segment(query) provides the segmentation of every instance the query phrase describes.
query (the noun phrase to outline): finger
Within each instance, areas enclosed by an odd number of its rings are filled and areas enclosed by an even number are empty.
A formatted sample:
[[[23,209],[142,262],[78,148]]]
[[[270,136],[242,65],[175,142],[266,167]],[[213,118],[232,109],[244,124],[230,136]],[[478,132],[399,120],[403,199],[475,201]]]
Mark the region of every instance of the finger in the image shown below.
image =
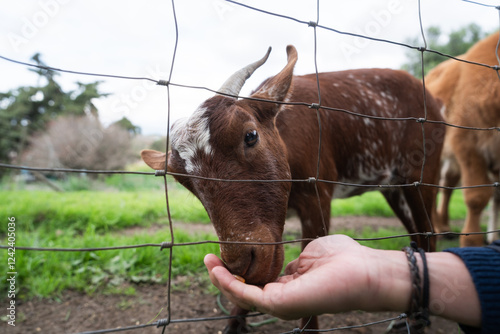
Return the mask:
[[[295,273],[296,273],[298,266],[298,259],[294,259],[296,260],[291,261],[286,267],[284,272],[286,276],[287,275],[292,275]]]
[[[219,266],[224,266],[224,264],[216,255],[212,254],[207,254],[204,259],[204,262],[208,270],[211,271],[214,267]]]
[[[245,284],[234,277],[227,269],[220,266],[215,266],[211,272],[211,277],[212,281],[219,289],[230,301],[244,309],[249,310],[255,310],[257,306],[255,300],[259,298],[262,294],[262,290],[257,286]]]
[[[216,256],[212,254],[208,254],[205,258],[204,261],[209,273],[210,278],[213,284],[234,304],[244,309],[248,310],[259,311],[264,313],[273,314],[274,306],[268,303],[272,303],[272,299],[268,298],[264,298],[264,291],[259,287],[243,283],[234,277],[224,266],[222,261]],[[266,285],[266,290],[268,291],[282,285],[280,281],[279,283],[271,283]],[[293,281],[293,276],[289,278]],[[281,318],[286,318],[282,314]]]
[[[247,309],[252,309],[254,305],[250,305],[244,300],[238,300],[241,296],[241,291],[245,289],[246,286],[250,286],[260,290],[260,288],[245,284],[234,277],[224,265],[222,261],[216,256],[212,254],[207,254],[204,259],[204,262],[208,270],[211,281],[225,296],[235,304],[237,304],[241,307]]]
[[[220,267],[221,269],[225,269],[223,263],[218,257],[213,254],[207,254],[204,259],[204,263],[208,271],[210,280],[211,280],[214,285],[220,290],[221,290],[220,284],[219,284],[218,280],[213,273],[214,268]]]
[[[284,285],[281,281],[273,283],[267,283],[263,289],[257,286],[243,283],[238,280],[225,268],[218,266],[213,268],[212,273],[214,279],[217,283],[220,290],[230,301],[242,308],[248,310],[257,311],[268,314],[273,315],[286,320],[298,319],[300,315],[288,312],[288,308],[286,303],[276,305],[274,302],[275,298],[269,297],[274,295],[282,297],[284,293],[282,289]]]
[[[233,280],[238,282],[223,265],[222,261],[216,256],[212,254],[207,254],[204,259],[204,262],[208,270],[210,279],[212,282],[221,292],[227,298],[234,304],[239,306],[245,309],[250,309],[253,307],[240,302],[234,298],[234,296],[227,290],[227,286],[230,285]]]

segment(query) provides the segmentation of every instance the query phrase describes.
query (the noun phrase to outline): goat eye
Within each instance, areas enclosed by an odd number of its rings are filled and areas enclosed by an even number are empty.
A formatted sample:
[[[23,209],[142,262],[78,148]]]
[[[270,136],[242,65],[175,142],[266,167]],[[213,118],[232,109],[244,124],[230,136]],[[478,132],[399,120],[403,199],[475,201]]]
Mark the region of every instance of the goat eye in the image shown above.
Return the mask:
[[[247,132],[244,139],[247,146],[250,147],[254,146],[257,143],[258,139],[258,134],[256,130],[252,130],[248,132]]]

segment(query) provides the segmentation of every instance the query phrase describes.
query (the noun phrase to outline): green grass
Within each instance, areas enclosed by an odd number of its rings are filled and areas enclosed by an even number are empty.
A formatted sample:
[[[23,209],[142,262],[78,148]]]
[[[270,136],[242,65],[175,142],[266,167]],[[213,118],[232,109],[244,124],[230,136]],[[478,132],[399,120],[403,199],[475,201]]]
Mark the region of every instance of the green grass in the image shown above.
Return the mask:
[[[71,177],[61,186],[68,189],[73,188],[80,190],[57,193],[50,190],[44,191],[31,191],[22,189],[7,191],[1,191],[6,186],[0,186],[0,215],[7,216],[15,212],[28,226],[47,223],[61,225],[65,228],[80,230],[90,223],[94,224],[98,230],[111,230],[133,225],[147,226],[159,218],[166,216],[165,195],[163,188],[163,179],[138,175],[120,175],[116,174],[105,179],[104,184],[108,187],[107,191],[86,189],[82,190],[82,183],[92,184],[92,181]],[[332,216],[370,216],[393,217],[394,214],[380,192],[370,192],[362,195],[346,199],[337,199],[332,202]],[[201,203],[191,194],[177,183],[169,181],[169,205],[172,219],[180,221],[210,223],[207,215]],[[461,191],[454,191],[450,206],[450,219],[464,219],[466,211]],[[0,233],[5,232],[5,227],[0,224]],[[91,184],[88,188],[97,187]]]
[[[380,192],[369,192],[361,195],[345,199],[337,199],[333,201],[331,205],[332,209],[332,216],[361,216],[384,217],[394,217],[395,215],[383,196]],[[451,198],[449,210],[450,215],[450,219],[454,220],[459,219],[464,219],[466,214],[466,208],[464,204],[462,191],[454,191]]]
[[[463,192],[459,190],[455,190],[452,194],[450,203],[449,210],[450,219],[453,220],[461,219],[465,219],[466,213],[466,207],[464,203],[463,194]]]
[[[26,186],[0,185],[0,216],[5,218],[5,224],[0,224],[0,244],[6,244],[7,217],[16,217],[16,246],[67,248],[88,248],[130,245],[148,243],[158,243],[170,241],[163,179],[133,175],[114,175],[103,182],[72,177],[58,185],[64,189],[74,189],[62,193],[46,190],[28,190]],[[133,289],[133,284],[164,282],[168,271],[168,248],[160,252],[158,248],[141,248],[126,250],[87,252],[62,252],[16,251],[16,263],[18,294],[21,298],[45,297],[56,298],[65,288],[92,293],[96,291],[124,293]],[[198,200],[178,184],[169,181],[168,186],[170,212],[173,221],[210,223],[207,214]],[[172,268],[172,275],[194,275],[205,269],[202,261],[205,254],[218,252],[218,245],[206,245],[175,247]],[[177,228],[174,234],[176,242],[192,242],[207,239],[206,235],[193,234]],[[154,224],[166,227],[151,235],[141,231],[136,235],[125,234],[126,229],[137,226],[146,228]],[[0,274],[0,291],[6,291],[5,271]],[[0,258],[1,263],[7,263],[7,251],[1,251]],[[154,181],[147,181],[141,186],[135,183],[142,178]],[[123,182],[118,189],[114,186]]]
[[[164,190],[162,178],[133,175],[114,175],[101,180],[72,177],[63,182],[55,181],[67,192],[59,193],[39,187],[35,191],[23,184],[0,184],[0,216],[6,221],[0,225],[0,244],[6,244],[7,217],[16,217],[16,246],[69,248],[108,247],[170,241]],[[16,251],[17,291],[19,298],[26,299],[35,297],[58,298],[64,290],[71,289],[88,293],[133,293],[135,284],[152,284],[166,281],[168,275],[169,249],[161,251],[155,247],[134,249],[88,252],[64,252]],[[210,223],[202,204],[185,189],[169,179],[168,188],[170,213],[173,221],[182,222]],[[374,192],[357,197],[332,201],[332,216],[394,216],[381,194]],[[193,277],[207,277],[202,259],[208,253],[218,253],[219,246],[214,244],[173,247],[172,276],[185,275]],[[371,238],[406,233],[403,227],[392,229],[364,229],[360,235],[354,230],[334,231],[358,238]],[[190,233],[189,224],[183,227],[176,222],[174,236],[177,243],[214,239],[214,236]],[[362,241],[366,246],[388,249],[400,249],[410,241],[406,237],[376,241]],[[452,219],[464,218],[465,213],[461,192],[455,191],[450,210]],[[286,255],[285,264],[294,259],[300,254],[299,244],[285,245]],[[6,295],[6,270],[0,273],[0,293]],[[0,251],[0,263],[7,263],[7,251]],[[133,235],[128,229],[132,227],[144,227]],[[147,228],[155,224],[155,233],[148,233]]]
[[[369,192],[361,195],[345,199],[337,199],[333,201],[331,205],[332,209],[332,216],[372,216],[393,217],[394,213],[387,203],[382,194],[378,192]]]
[[[120,250],[97,251],[87,252],[76,252],[28,251],[16,250],[16,263],[18,294],[19,298],[46,297],[56,298],[64,289],[71,289],[85,292],[90,294],[97,291],[106,293],[111,292],[123,292],[128,290],[132,284],[165,282],[168,278],[169,258],[169,249],[160,250],[158,246]],[[19,240],[17,245],[21,245],[66,248],[106,247],[143,244],[148,243],[159,243],[170,240],[169,231],[165,229],[152,235],[145,233],[141,233],[131,236],[116,234],[99,235],[91,225],[83,235],[76,237],[70,233],[63,232],[57,237],[47,236],[39,231],[30,233],[30,242]],[[204,270],[203,257],[208,253],[218,254],[218,244],[202,244],[194,246],[181,246],[173,248],[172,273],[173,277],[180,275],[194,275]],[[174,232],[175,242],[179,243],[203,240],[214,238],[203,234],[193,234],[180,230]],[[0,291],[6,291],[6,270],[0,273]],[[6,264],[6,252],[2,252],[0,259]]]
[[[107,192],[85,191],[59,193],[47,191],[30,191],[22,190],[8,192],[0,191],[0,217],[6,217],[15,216],[22,230],[29,231],[40,229],[48,233],[54,233],[60,230],[70,230],[76,233],[84,231],[89,225],[93,225],[98,232],[107,232],[133,226],[148,226],[159,221],[164,221],[167,214],[164,192],[154,191],[120,192]],[[173,220],[189,222],[200,222],[209,223],[208,217],[200,202],[183,190],[172,189],[169,198],[171,216]],[[0,233],[5,233],[7,224],[0,224]]]
[[[108,231],[135,225],[146,225],[161,215],[165,206],[160,193],[113,193],[85,191],[66,193],[59,193],[44,191],[16,191],[12,192],[0,192],[0,200],[3,204],[0,210],[0,216],[15,216],[20,228],[24,231],[32,231],[36,229],[40,229],[48,233],[63,229],[78,232],[85,230],[89,225],[93,225],[97,231]],[[5,232],[5,225],[0,232]]]

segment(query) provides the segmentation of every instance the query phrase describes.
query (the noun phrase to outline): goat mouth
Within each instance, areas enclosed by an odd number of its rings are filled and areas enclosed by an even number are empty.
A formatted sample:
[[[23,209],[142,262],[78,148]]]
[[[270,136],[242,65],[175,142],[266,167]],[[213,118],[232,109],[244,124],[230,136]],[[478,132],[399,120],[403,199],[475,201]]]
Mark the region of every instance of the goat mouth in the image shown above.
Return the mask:
[[[281,271],[282,263],[283,263],[282,254],[279,250],[273,247],[273,249],[270,253],[271,256],[267,257],[268,262],[258,256],[257,252],[254,248],[250,252],[248,261],[246,267],[243,269],[231,271],[231,266],[227,266],[231,273],[243,277],[247,284],[260,285],[264,285],[275,280]],[[277,270],[275,266],[280,266]]]
[[[245,266],[241,266],[241,263],[238,264],[232,263],[226,260],[222,255],[221,253],[221,258],[225,266],[230,272],[231,274],[239,276],[243,278],[248,283],[249,283],[247,277],[252,277],[253,273],[252,267],[254,267],[255,256],[255,252],[252,248],[249,255],[249,260],[247,261]]]

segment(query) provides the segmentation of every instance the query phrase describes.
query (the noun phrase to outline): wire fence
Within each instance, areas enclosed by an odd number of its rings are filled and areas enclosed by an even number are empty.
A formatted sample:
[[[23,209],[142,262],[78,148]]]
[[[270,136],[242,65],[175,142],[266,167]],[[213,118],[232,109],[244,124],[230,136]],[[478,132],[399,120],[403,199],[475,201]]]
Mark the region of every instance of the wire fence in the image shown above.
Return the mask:
[[[139,172],[108,170],[90,170],[59,168],[47,168],[31,167],[0,163],[0,168],[45,172],[112,174],[130,174],[161,177],[164,181],[165,203],[168,217],[171,239],[160,243],[150,243],[109,247],[79,248],[60,248],[16,246],[17,250],[34,251],[67,252],[85,252],[115,250],[135,248],[151,247],[170,251],[167,286],[167,317],[151,323],[117,328],[88,331],[82,333],[110,333],[137,330],[148,327],[158,327],[164,330],[173,324],[189,322],[212,321],[236,318],[231,316],[182,319],[171,319],[171,311],[172,249],[176,247],[189,246],[209,243],[220,244],[250,244],[269,245],[299,243],[313,239],[298,239],[276,243],[237,242],[210,240],[180,243],[174,241],[173,224],[170,213],[167,176],[179,176],[204,179],[219,182],[238,182],[242,183],[257,182],[283,182],[312,183],[317,187],[317,183],[328,183],[351,187],[373,187],[373,185],[367,185],[320,179],[318,173],[305,179],[279,180],[255,180],[210,178],[169,172],[165,170],[152,172]],[[248,99],[286,105],[296,105],[305,106],[317,112],[318,123],[321,130],[321,118],[318,110],[346,113],[358,117],[399,122],[416,122],[420,124],[424,133],[424,123],[438,123],[451,127],[455,127],[475,131],[500,131],[500,127],[495,126],[482,128],[459,125],[446,122],[427,119],[425,91],[423,96],[424,110],[422,117],[415,117],[393,118],[364,115],[356,112],[322,105],[321,92],[318,83],[318,99],[314,102],[278,102],[252,98],[245,96],[235,96],[222,93],[207,87],[181,84],[172,82],[172,73],[174,69],[179,39],[175,0],[171,0],[173,15],[171,19],[175,26],[175,41],[173,55],[170,66],[170,73],[167,79],[155,79],[148,77],[138,77],[114,75],[102,73],[92,73],[37,65],[5,57],[0,54],[0,59],[17,65],[87,76],[103,78],[112,78],[126,80],[149,81],[165,87],[167,98],[166,118],[169,129],[171,112],[170,102],[171,96],[170,87],[179,87],[185,89],[205,90],[210,92],[242,99]],[[313,21],[305,21],[278,13],[268,11],[235,1],[225,0],[229,3],[263,15],[268,15],[281,19],[288,20],[303,26],[307,29],[312,28],[314,32],[314,59],[317,77],[317,51],[318,43],[316,31],[320,30],[334,34],[347,35],[381,43],[385,43],[420,52],[422,77],[424,78],[425,68],[423,58],[425,53],[434,53],[447,58],[467,63],[471,66],[480,66],[496,72],[499,77],[500,63],[498,56],[499,43],[496,50],[499,65],[493,65],[474,62],[462,59],[428,48],[421,19],[420,0],[418,4],[418,12],[421,35],[424,41],[424,46],[417,46],[336,29],[319,24],[319,17],[321,12],[319,0],[317,2],[317,18]],[[395,185],[381,184],[376,186],[381,189],[389,187],[432,187],[451,190],[478,187],[498,188],[500,184],[498,181],[488,184],[452,187],[438,185],[423,182],[424,159],[420,180],[412,183]],[[494,233],[500,230],[486,232],[464,233],[446,232],[442,233],[428,232],[402,234],[376,238],[354,238],[359,241],[367,241],[418,236],[431,237],[451,235],[458,236],[465,235]],[[371,326],[375,324],[388,323],[398,320],[403,320],[408,317],[404,313],[396,317],[360,325],[314,330],[295,328],[285,333],[314,332],[329,332]],[[473,1],[462,0],[473,5],[489,7],[500,12],[500,7]],[[320,134],[318,161],[318,170],[321,156],[321,136]],[[167,130],[166,147],[170,146],[170,131]],[[257,317],[261,313],[251,313],[245,317]],[[425,137],[423,136],[424,158],[426,146]],[[0,245],[3,250],[10,246]],[[425,88],[425,79],[422,80]],[[430,213],[426,212],[428,218]]]

